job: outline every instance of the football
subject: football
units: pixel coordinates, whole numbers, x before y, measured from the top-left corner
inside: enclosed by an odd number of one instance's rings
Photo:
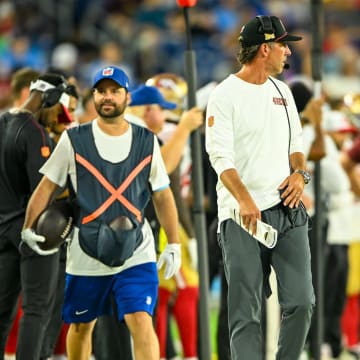
[[[42,235],[46,238],[45,242],[39,242],[39,247],[43,250],[49,250],[60,246],[67,238],[71,233],[73,229],[74,225],[74,221],[73,208],[68,202],[64,201],[56,201],[51,204],[42,212],[37,221],[35,230],[37,234]]]
[[[114,220],[113,219],[109,225],[114,231],[123,230],[130,230],[134,228],[134,226],[130,219],[128,217],[124,216],[119,216],[120,217],[116,217]]]

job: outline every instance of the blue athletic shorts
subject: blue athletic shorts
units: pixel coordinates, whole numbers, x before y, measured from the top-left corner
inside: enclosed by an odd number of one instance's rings
[[[82,323],[89,322],[102,315],[112,315],[111,295],[114,297],[118,311],[118,317],[122,322],[124,315],[141,311],[145,311],[152,316],[157,301],[158,281],[158,275],[156,263],[146,263],[135,266],[113,275],[99,276],[81,276],[66,274],[65,295],[63,309],[63,320],[67,323]]]

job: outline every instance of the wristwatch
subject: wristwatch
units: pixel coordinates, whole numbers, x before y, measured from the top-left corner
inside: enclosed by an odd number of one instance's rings
[[[310,173],[309,173],[306,171],[299,169],[298,169],[293,172],[296,173],[297,173],[303,176],[304,182],[306,184],[307,184],[311,181],[311,177]]]

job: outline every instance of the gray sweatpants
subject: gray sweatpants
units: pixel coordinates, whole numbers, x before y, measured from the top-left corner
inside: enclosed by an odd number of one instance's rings
[[[262,360],[261,309],[263,286],[267,284],[267,278],[270,272],[270,264],[274,268],[277,279],[279,301],[281,309],[281,323],[276,360],[294,360],[298,359],[304,346],[311,320],[312,311],[315,301],[312,283],[308,234],[307,215],[303,208],[299,207],[290,219],[284,207],[280,204],[262,212],[262,220],[278,230],[278,241],[274,249],[267,249],[231,219],[221,222],[219,242],[222,250],[228,287],[229,328],[232,360]]]

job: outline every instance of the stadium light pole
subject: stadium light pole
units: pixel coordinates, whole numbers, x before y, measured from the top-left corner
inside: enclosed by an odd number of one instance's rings
[[[198,249],[198,268],[200,280],[199,285],[200,292],[199,311],[199,355],[201,360],[211,360],[211,344],[209,326],[209,286],[208,263],[208,255],[206,223],[203,204],[204,194],[201,141],[201,137],[200,130],[198,129],[191,134],[192,175],[193,203],[193,216]],[[188,88],[188,93],[187,97],[189,109],[196,105],[196,60],[195,53],[192,48],[191,29],[189,18],[189,8],[196,5],[197,0],[177,0],[178,5],[183,8],[184,17],[186,29],[185,71]]]
[[[324,324],[323,318],[324,316],[324,280],[323,241],[323,226],[324,220],[323,213],[324,211],[321,190],[321,170],[320,161],[315,162],[314,190],[315,192],[315,206],[314,243],[312,246],[314,260],[313,273],[313,281],[316,297],[316,304],[313,321],[314,329],[313,333],[314,339],[314,360],[321,360],[321,346],[323,342]],[[312,76],[314,83],[314,97],[318,99],[321,97],[322,65],[322,44],[323,22],[323,11],[322,0],[311,0],[311,7],[312,33],[312,50],[311,54],[312,72]]]

